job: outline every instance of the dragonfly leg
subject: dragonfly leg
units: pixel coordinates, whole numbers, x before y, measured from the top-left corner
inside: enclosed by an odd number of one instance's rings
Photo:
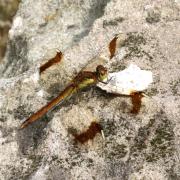
[[[100,82],[104,84],[107,84],[112,80],[113,76],[106,81],[107,82],[99,81]]]

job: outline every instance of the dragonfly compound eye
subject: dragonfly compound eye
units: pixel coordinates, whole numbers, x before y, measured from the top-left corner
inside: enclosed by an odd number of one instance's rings
[[[103,75],[107,74],[107,70],[104,66],[100,65],[98,65],[96,69],[96,72],[99,74]]]
[[[107,70],[104,66],[101,65],[97,66],[96,71],[96,72],[100,80],[103,80],[107,78]]]

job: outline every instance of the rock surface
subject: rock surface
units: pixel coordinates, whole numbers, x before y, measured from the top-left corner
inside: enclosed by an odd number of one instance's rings
[[[35,1],[26,0],[21,3],[13,22],[13,25],[9,33],[9,41],[5,59],[0,65],[0,175],[1,179],[30,179],[34,180],[85,179],[139,179],[155,179],[159,180],[172,179],[180,179],[180,59],[180,17],[179,13],[180,1],[176,0],[161,0],[157,1],[145,0],[130,1],[114,0],[70,0],[62,1],[58,0],[48,1],[39,0]],[[127,39],[123,48],[119,50],[108,67],[110,71],[118,71],[133,63],[143,69],[152,70],[154,77],[154,83],[146,93],[149,97],[143,97],[141,111],[136,115],[130,113],[132,106],[130,98],[108,94],[95,87],[82,91],[47,114],[40,120],[23,130],[18,129],[22,122],[60,92],[74,75],[82,69],[88,62],[106,49],[110,40],[120,32],[126,33]],[[99,134],[93,139],[84,144],[76,143],[71,131],[82,132],[95,120],[100,123],[104,131],[105,139]],[[40,76],[38,70],[39,66],[55,55],[58,48],[64,55],[63,60],[55,66],[51,67]]]
[[[1,62],[5,54],[6,50],[7,43],[8,39],[8,32],[11,26],[12,19],[16,12],[18,7],[19,1],[17,0],[1,0],[0,3],[0,62]]]

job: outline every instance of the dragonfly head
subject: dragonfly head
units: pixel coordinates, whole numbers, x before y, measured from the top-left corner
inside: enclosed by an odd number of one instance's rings
[[[102,65],[98,65],[96,69],[97,76],[99,81],[103,81],[107,79],[108,77],[108,73],[107,69],[103,66]]]

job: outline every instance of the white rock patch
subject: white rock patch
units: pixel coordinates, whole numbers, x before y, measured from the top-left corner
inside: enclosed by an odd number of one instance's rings
[[[127,68],[125,70],[113,73],[109,73],[108,80],[109,78],[109,82],[106,84],[102,83],[98,83],[97,86],[104,90],[105,90],[110,93],[113,93],[125,95],[129,95],[134,92],[137,92],[142,91],[148,88],[148,87],[153,81],[152,73],[151,71],[141,70],[137,65],[131,64],[129,64],[131,65]]]
[[[23,20],[22,17],[19,16],[15,18],[13,22],[12,27],[9,31],[9,38],[12,39],[13,39],[14,36],[19,35],[22,33]]]

